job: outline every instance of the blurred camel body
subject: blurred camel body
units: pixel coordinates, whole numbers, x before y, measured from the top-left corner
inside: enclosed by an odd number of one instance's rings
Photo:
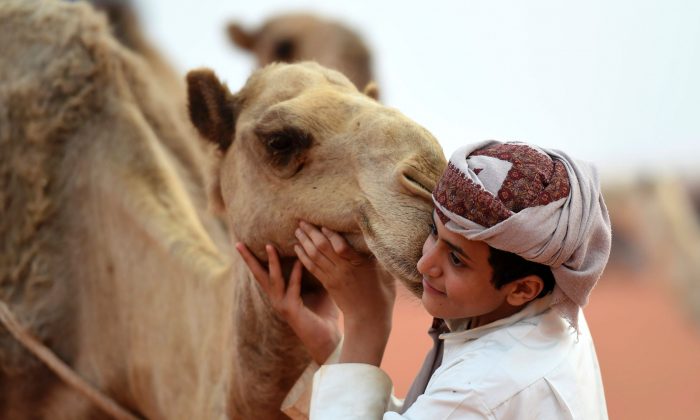
[[[285,14],[270,18],[257,29],[247,31],[240,23],[231,23],[228,28],[229,36],[237,46],[254,54],[260,67],[273,62],[293,62],[313,60],[324,66],[337,70],[344,74],[362,91],[373,79],[371,54],[369,49],[358,34],[341,23],[328,20],[313,15],[301,14]]]
[[[198,129],[217,145],[220,157],[213,160],[162,84],[155,82],[154,69],[141,57],[114,40],[104,21],[83,3],[13,0],[0,3],[0,182],[0,299],[8,304],[23,325],[85,379],[137,415],[151,419],[206,418],[283,418],[277,407],[309,358],[284,322],[277,318],[229,243],[231,239],[244,240],[260,256],[267,241],[275,244],[285,258],[292,255],[293,229],[300,218],[342,231],[359,250],[373,253],[387,271],[417,289],[420,281],[415,266],[432,212],[429,193],[446,163],[438,144],[426,130],[361,93],[342,75],[313,64],[277,65],[256,72],[239,94],[231,95],[209,70],[189,74],[190,111]],[[68,419],[102,417],[95,407],[53,375],[0,327],[0,418],[37,418]],[[208,207],[207,189],[231,225],[232,239]],[[306,299],[321,292],[311,278],[304,279]]]
[[[613,245],[610,268],[626,270],[633,278],[636,272],[644,271],[659,279],[678,294],[686,313],[700,324],[700,221],[693,200],[692,189],[677,175],[656,175],[643,179],[636,178],[606,185],[605,196],[611,216],[613,231]],[[698,182],[689,182],[691,187]]]

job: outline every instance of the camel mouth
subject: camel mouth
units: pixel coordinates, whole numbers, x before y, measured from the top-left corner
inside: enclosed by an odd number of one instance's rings
[[[325,289],[321,282],[311,273],[304,267],[302,270],[301,293],[305,295],[317,293],[325,291]]]
[[[303,266],[302,268],[301,290],[302,294],[310,294],[320,292],[325,290],[321,282]],[[280,256],[280,262],[282,270],[282,274],[286,285],[288,285],[292,269],[297,260],[297,256]]]
[[[416,248],[406,247],[413,240],[404,241],[405,236],[401,236],[390,239],[378,234],[377,230],[370,219],[369,214],[374,211],[370,205],[364,205],[358,215],[358,224],[362,232],[362,238],[366,245],[368,253],[374,256],[383,268],[392,276],[399,281],[416,296],[420,296],[423,290],[422,281],[422,275],[418,272],[417,263],[422,255],[422,245]],[[425,235],[427,238],[427,222],[432,216],[432,212],[425,212],[426,222],[426,230]]]
[[[374,257],[368,246],[364,236],[360,231],[349,231],[345,232],[339,231],[338,233],[342,235],[353,249],[360,254],[366,257]],[[302,285],[301,283],[302,294],[311,294],[320,292],[325,290],[321,282],[303,266],[302,273]],[[297,258],[296,256],[281,256],[281,262],[283,274],[286,282],[288,282],[292,268]]]
[[[376,233],[375,229],[365,211],[360,211],[355,218],[359,229],[337,229],[336,232],[343,236],[348,243],[355,251],[368,258],[375,258],[382,268],[390,275],[401,282],[407,289],[417,296],[422,295],[422,277],[417,269],[416,264],[421,255],[421,250],[415,250],[408,253],[412,255],[402,255],[392,243]],[[310,272],[303,267],[301,289],[302,295],[321,293],[325,290],[321,282]],[[285,282],[288,282],[294,264],[297,260],[296,255],[281,255],[280,259]]]
[[[323,295],[327,292],[322,283],[311,273],[305,268],[302,269],[301,290],[301,296],[304,298],[316,295]],[[423,285],[421,280],[417,281],[412,277],[404,276],[398,276],[394,274],[395,270],[386,267],[385,263],[380,262],[387,272],[394,278],[401,282],[406,289],[415,297],[420,299],[423,293]],[[284,257],[282,261],[283,266],[289,266],[289,270],[282,270],[286,273],[290,273],[296,257]],[[284,274],[285,281],[288,285],[289,274]]]

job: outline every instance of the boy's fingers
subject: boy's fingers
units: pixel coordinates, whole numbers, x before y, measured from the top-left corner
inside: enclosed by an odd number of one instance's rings
[[[239,242],[235,246],[235,247],[239,253],[250,270],[254,277],[267,292],[268,286],[268,275],[265,269],[261,265],[257,259],[248,249],[244,244]]]
[[[268,255],[269,264],[269,273],[270,291],[274,293],[274,297],[280,299],[284,294],[284,279],[283,279],[279,257],[275,249],[272,245],[268,244],[266,247],[266,251]]]
[[[314,261],[314,264],[321,269],[329,267],[333,265],[332,261],[327,258],[321,251],[307,234],[305,231],[300,228],[295,230],[295,235],[299,242],[299,243],[304,250],[306,255],[310,260]]]
[[[322,226],[321,230],[323,234],[327,237],[333,249],[337,254],[345,259],[350,259],[355,258],[359,256],[355,250],[351,247],[343,236],[336,232]]]
[[[302,273],[302,264],[300,260],[296,260],[294,264],[290,277],[289,284],[285,296],[288,300],[295,301],[300,298],[301,283]]]
[[[302,221],[300,223],[300,227],[312,241],[317,248],[325,255],[327,256],[332,249],[331,245],[328,239],[319,229],[312,225],[306,222]]]
[[[314,262],[307,254],[303,247],[300,245],[294,245],[294,249],[297,256],[305,268],[315,276],[315,277],[320,278],[321,273],[319,268]]]

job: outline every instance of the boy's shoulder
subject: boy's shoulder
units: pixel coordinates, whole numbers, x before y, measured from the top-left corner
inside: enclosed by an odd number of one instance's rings
[[[539,388],[576,386],[576,368],[591,357],[595,358],[590,336],[586,337],[587,329],[578,336],[575,330],[552,309],[536,316],[523,319],[513,324],[497,328],[478,338],[460,343],[449,340],[445,341],[445,356],[442,367],[435,373],[434,381],[436,386],[440,383],[454,385],[478,393],[488,407],[496,407],[518,394],[531,387]],[[595,362],[596,375],[599,370]]]

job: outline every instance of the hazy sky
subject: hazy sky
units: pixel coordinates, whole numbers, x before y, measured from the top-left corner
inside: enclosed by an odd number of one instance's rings
[[[372,49],[383,102],[398,109],[430,130],[440,141],[447,156],[464,143],[485,139],[520,140],[565,150],[572,155],[597,163],[605,172],[617,167],[643,171],[648,167],[672,169],[679,166],[695,169],[700,160],[700,0],[588,0],[584,1],[540,0],[329,1],[273,0],[227,1],[201,0],[193,1],[149,0],[139,7],[150,37],[182,72],[198,66],[212,67],[235,91],[241,86],[254,66],[253,58],[236,50],[227,39],[224,25],[233,19],[254,27],[270,15],[288,11],[310,11],[343,21],[360,32]]]

